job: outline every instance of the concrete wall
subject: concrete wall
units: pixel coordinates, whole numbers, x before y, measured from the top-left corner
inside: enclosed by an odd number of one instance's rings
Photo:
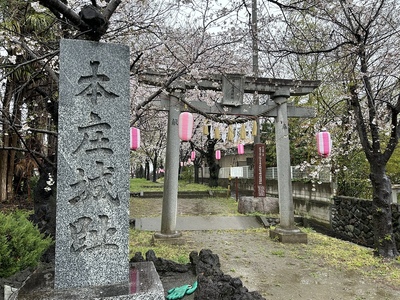
[[[362,245],[369,247],[374,247],[374,239],[372,215],[372,200],[359,199],[341,196],[333,196],[333,185],[329,183],[316,184],[292,181],[294,208],[295,214],[303,217],[304,226],[310,226],[331,235]],[[400,249],[400,204],[394,203],[391,206],[393,215],[392,219],[394,235],[398,249]],[[253,191],[253,179],[239,179],[237,182],[239,196],[252,195]],[[277,180],[267,180],[267,195],[278,197]],[[231,195],[235,196],[236,180],[232,178],[231,183]],[[229,183],[229,179],[218,179],[221,186],[227,187]]]
[[[295,214],[311,219],[315,222],[317,222],[324,227],[330,227],[331,219],[332,190],[333,190],[331,183],[326,183],[318,184],[299,182],[294,181],[292,184],[293,197]],[[249,196],[253,194],[253,179],[238,179],[237,182],[239,196]],[[278,184],[276,180],[267,180],[267,195],[278,197]],[[235,197],[236,187],[236,180],[232,179],[230,183],[231,185],[231,194]],[[229,183],[229,179],[219,179],[219,185],[227,187]]]

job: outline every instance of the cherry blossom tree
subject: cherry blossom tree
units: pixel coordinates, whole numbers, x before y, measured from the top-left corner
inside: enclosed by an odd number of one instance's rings
[[[325,76],[325,92],[331,87],[341,92],[336,99],[345,113],[342,119],[347,124],[353,124],[358,134],[359,141],[369,165],[369,176],[372,186],[373,218],[376,254],[387,257],[394,257],[398,255],[393,231],[391,205],[391,183],[386,173],[386,166],[398,143],[399,131],[398,116],[400,112],[398,51],[397,46],[399,39],[399,5],[397,1],[371,1],[367,0],[353,1],[338,0],[338,1],[321,1],[275,2],[282,10],[282,25],[274,39],[264,40],[262,51],[274,56],[277,61],[292,63],[297,59],[312,57],[318,65],[318,76]]]
[[[243,8],[243,2],[237,1],[221,4],[211,1],[123,1],[119,0],[101,1],[46,0],[36,1],[11,0],[13,1],[0,1],[2,10],[0,31],[5,42],[1,53],[2,59],[1,65],[2,99],[2,141],[1,156],[2,160],[0,176],[2,182],[1,201],[13,198],[11,194],[15,168],[13,156],[18,152],[28,154],[17,162],[20,170],[24,158],[27,165],[36,167],[41,175],[37,185],[38,197],[46,198],[54,192],[54,186],[50,187],[46,183],[56,179],[56,155],[58,63],[58,41],[62,38],[76,38],[129,44],[131,51],[132,90],[132,126],[147,114],[152,115],[152,101],[162,93],[168,93],[168,88],[175,80],[182,79],[196,80],[204,73],[239,72],[244,73],[248,72],[247,59],[239,42],[246,41],[248,31],[240,25],[242,21],[235,17],[237,11]],[[153,88],[139,83],[140,73],[150,69],[165,70],[168,75],[161,87]]]

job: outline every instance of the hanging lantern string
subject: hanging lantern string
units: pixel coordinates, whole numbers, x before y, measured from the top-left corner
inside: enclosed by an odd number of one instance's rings
[[[223,119],[206,113],[190,105],[190,103],[183,99],[179,99],[187,106],[187,108],[191,111],[196,113],[210,120],[220,123],[228,124],[240,123],[244,123],[248,121],[253,120],[257,118],[266,116],[269,112],[276,108],[274,106],[263,113],[253,116],[243,118],[237,118],[233,120],[229,119]],[[151,95],[149,96],[147,100],[137,106],[135,110],[135,118],[131,121],[130,125],[133,126],[137,120],[141,117],[147,105],[158,96],[164,92],[167,87],[178,77],[174,77],[174,79],[169,80],[163,87],[156,91]],[[221,111],[221,115],[227,116],[225,112]],[[286,101],[276,105],[279,105],[288,102]],[[143,111],[139,112],[140,109],[143,109]]]
[[[270,109],[260,114],[253,116],[237,118],[233,120],[229,119],[223,119],[206,113],[196,108],[190,104],[190,103],[183,99],[180,99],[190,110],[201,115],[210,120],[220,123],[229,124],[227,125],[238,123],[244,123],[255,119],[260,117],[264,117],[266,115],[276,107],[273,107]],[[220,113],[226,116],[228,116],[223,112]],[[284,103],[288,102],[286,100]],[[281,102],[280,104],[276,104],[278,105],[282,104]]]
[[[144,112],[145,108],[149,104],[157,97],[161,94],[166,92],[170,85],[180,78],[187,74],[187,67],[185,67],[176,71],[172,74],[170,76],[165,82],[161,84],[160,88],[153,93],[144,101],[136,106],[135,113],[135,119],[131,121],[131,127],[139,119]],[[216,122],[228,124],[239,123],[244,123],[250,120],[257,118],[262,117],[270,112],[274,107],[261,114],[253,116],[246,118],[242,118],[234,120],[220,119],[222,118],[215,117],[201,111],[193,107],[190,103],[183,99],[179,99],[193,111],[203,116],[208,119],[212,120]],[[287,100],[283,102],[276,105],[279,105],[287,102]],[[139,112],[140,109],[143,109],[143,111]],[[223,114],[225,112],[220,112]]]
[[[245,140],[246,136],[246,129],[244,123],[242,123],[240,130],[240,138],[241,140]]]
[[[228,141],[233,142],[234,140],[234,134],[233,129],[231,123],[229,126],[228,124],[228,128],[227,139]]]
[[[252,132],[252,136],[257,136],[257,124],[256,120],[253,120]]]

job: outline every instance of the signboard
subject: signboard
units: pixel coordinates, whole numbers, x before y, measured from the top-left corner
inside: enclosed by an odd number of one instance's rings
[[[244,78],[242,75],[238,74],[230,74],[222,77],[222,86],[223,98],[222,103],[223,105],[234,106],[239,106],[243,104],[244,84]]]
[[[241,167],[231,167],[230,170],[231,177],[235,177],[239,178],[243,177],[243,168]]]
[[[265,197],[266,195],[266,169],[265,144],[255,144],[254,147],[254,197]]]

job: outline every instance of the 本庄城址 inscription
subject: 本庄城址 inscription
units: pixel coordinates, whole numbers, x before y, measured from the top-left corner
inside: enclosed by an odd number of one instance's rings
[[[129,184],[129,48],[125,46],[78,40],[62,40],[60,50],[60,86],[58,154],[57,204],[56,259],[55,288],[67,288],[104,285],[129,282],[128,247],[129,217],[128,215]]]
[[[101,247],[112,250],[118,250],[118,245],[109,241],[111,236],[115,234],[117,228],[109,226],[109,217],[105,215],[100,215],[96,221],[95,221],[89,217],[81,217],[70,225],[71,235],[73,242],[71,246],[71,252],[77,252],[95,250]]]
[[[92,74],[88,76],[81,76],[78,81],[78,84],[86,84],[86,87],[76,95],[81,97],[81,95],[86,96],[91,100],[92,104],[97,104],[97,97],[113,98],[120,97],[111,91],[107,91],[103,85],[98,82],[110,81],[110,78],[104,74],[97,74],[100,63],[99,61],[90,61],[90,65],[92,70]]]

